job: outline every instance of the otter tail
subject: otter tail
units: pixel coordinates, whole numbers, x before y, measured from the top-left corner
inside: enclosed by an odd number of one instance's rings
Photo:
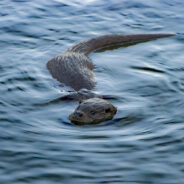
[[[162,34],[112,34],[101,36],[96,37],[79,43],[68,49],[67,51],[69,51],[83,53],[86,55],[87,55],[91,52],[101,48],[111,46],[115,44],[130,43],[146,41],[166,37],[173,36],[176,34],[170,33],[166,34],[160,33]]]

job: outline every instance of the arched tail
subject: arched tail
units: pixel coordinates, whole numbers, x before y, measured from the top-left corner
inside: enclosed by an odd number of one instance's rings
[[[176,35],[174,33],[170,33],[166,34],[161,33],[159,34],[112,34],[101,36],[96,37],[79,43],[68,49],[67,51],[74,52],[85,53],[83,54],[87,55],[91,52],[104,47],[111,46],[116,44],[129,43],[146,41],[155,39],[167,37]]]

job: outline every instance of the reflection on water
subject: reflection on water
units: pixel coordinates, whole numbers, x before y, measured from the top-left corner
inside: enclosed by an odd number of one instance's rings
[[[183,34],[174,37],[132,45],[111,50],[105,50],[89,55],[96,67],[95,74],[98,82],[94,91],[100,94],[114,97],[111,102],[118,108],[118,112],[114,120],[91,126],[77,126],[68,121],[68,115],[75,109],[77,101],[59,100],[66,95],[65,88],[51,77],[45,66],[46,62],[54,56],[64,51],[74,43],[91,37],[109,33],[135,33],[170,32],[183,33],[183,10],[184,2],[180,0],[171,1],[156,0],[152,2],[143,0],[124,1],[104,0],[99,1],[93,0],[84,1],[74,0],[69,1],[63,0],[44,1],[2,0],[0,4],[0,32],[1,36],[0,49],[0,82],[1,86],[0,107],[0,183],[16,183],[20,184],[55,183],[124,183],[139,184],[148,183],[179,184],[184,183],[183,134],[184,127],[183,118],[184,100],[183,95],[184,89]]]

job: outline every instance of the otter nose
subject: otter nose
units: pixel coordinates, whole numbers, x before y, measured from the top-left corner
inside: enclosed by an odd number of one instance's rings
[[[80,118],[84,115],[80,112],[74,112],[74,116],[77,118]]]

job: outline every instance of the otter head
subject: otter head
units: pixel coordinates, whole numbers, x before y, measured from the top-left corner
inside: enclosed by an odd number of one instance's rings
[[[69,119],[73,122],[77,124],[88,124],[99,123],[104,121],[111,120],[116,113],[117,111],[116,107],[115,107],[110,103],[100,98],[92,98],[85,100],[80,103],[73,113],[69,115]]]

